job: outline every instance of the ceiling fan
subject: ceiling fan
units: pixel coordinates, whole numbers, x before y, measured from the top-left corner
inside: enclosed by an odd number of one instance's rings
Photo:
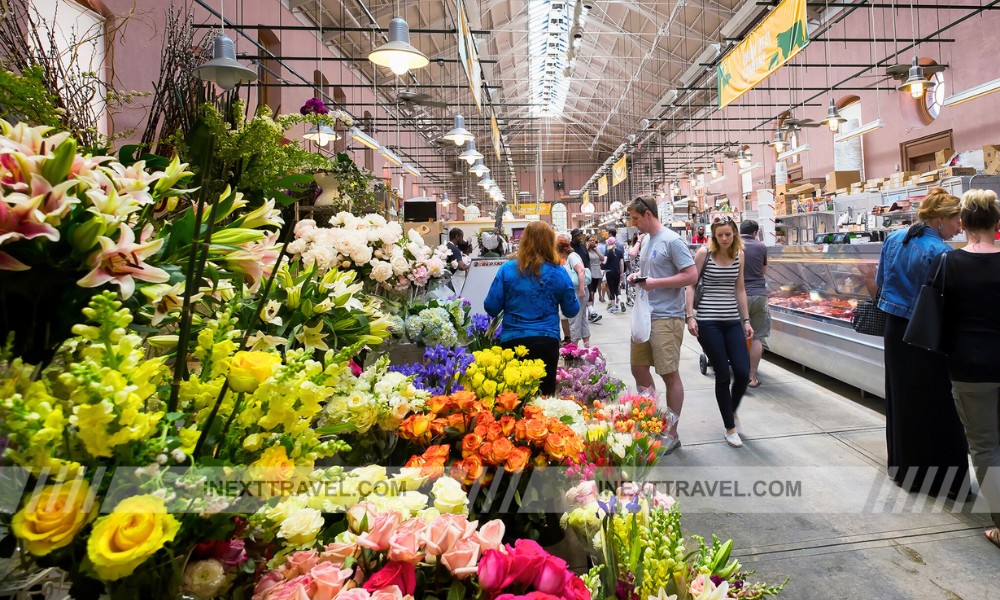
[[[404,105],[415,105],[433,107],[447,107],[447,103],[435,101],[430,95],[421,93],[411,90],[399,90],[397,97],[398,101]]]
[[[886,68],[886,75],[894,79],[901,81],[905,81],[913,64],[910,63],[893,65]],[[929,77],[937,73],[947,69],[947,65],[925,65],[921,64],[920,66],[925,76]]]
[[[789,111],[789,116],[782,120],[778,129],[789,130],[800,130],[804,127],[818,127],[823,124],[808,118],[804,119],[796,119]]]

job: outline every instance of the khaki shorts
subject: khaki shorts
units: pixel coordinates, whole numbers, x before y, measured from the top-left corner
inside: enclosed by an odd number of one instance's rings
[[[771,325],[771,321],[768,308],[768,298],[765,296],[753,295],[755,296],[748,296],[748,304],[750,323],[754,333],[754,339],[763,339],[769,336]]]
[[[652,319],[650,340],[644,343],[631,343],[630,354],[630,365],[653,365],[658,375],[666,375],[677,371],[679,367],[680,350],[686,328],[684,319],[680,318]]]

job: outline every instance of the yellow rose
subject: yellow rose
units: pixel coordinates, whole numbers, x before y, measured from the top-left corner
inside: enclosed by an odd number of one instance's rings
[[[71,480],[64,483],[44,488],[38,495],[33,497],[23,509],[13,516],[11,528],[17,538],[23,541],[28,552],[38,556],[44,556],[71,543],[75,536],[94,514],[96,507],[91,497],[89,485],[84,480]]]
[[[116,580],[132,574],[138,567],[174,538],[180,529],[180,522],[167,512],[163,500],[150,495],[128,497],[118,504],[112,513],[97,520],[88,540],[87,554],[98,576],[104,580]]]
[[[236,392],[252,392],[269,377],[273,374],[275,368],[281,361],[280,356],[266,352],[252,351],[240,351],[235,354],[231,360],[227,378],[230,388]]]

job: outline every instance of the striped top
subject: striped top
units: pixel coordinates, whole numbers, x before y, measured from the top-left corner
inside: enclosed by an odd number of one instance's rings
[[[696,320],[740,320],[740,315],[735,291],[740,269],[740,260],[738,255],[730,266],[721,266],[715,263],[709,253],[705,264],[702,282],[704,286],[703,294],[700,303],[695,308],[697,312]]]

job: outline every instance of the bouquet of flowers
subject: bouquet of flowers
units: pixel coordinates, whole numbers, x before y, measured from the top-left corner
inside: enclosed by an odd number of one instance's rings
[[[557,369],[557,394],[563,397],[574,398],[587,403],[613,400],[625,387],[624,382],[608,373],[604,357],[596,347],[580,348],[573,344],[568,344],[559,350],[565,366]]]
[[[654,399],[644,396],[631,394],[621,397],[619,401],[606,404],[597,401],[592,408],[585,411],[584,416],[587,422],[581,464],[592,464],[600,475],[613,479],[621,467],[627,467],[629,479],[641,480],[644,472],[659,461],[661,442],[660,437],[677,418],[672,413],[659,411]],[[589,470],[583,474],[588,478],[594,476],[596,470]]]
[[[445,244],[432,249],[414,229],[406,236],[398,222],[388,222],[381,216],[372,214],[364,217],[357,217],[347,212],[341,212],[330,219],[331,227],[321,228],[312,220],[303,220],[296,224],[294,241],[289,244],[288,252],[301,258],[305,265],[315,265],[322,273],[334,267],[357,270],[363,281],[372,281],[377,288],[385,292],[404,293],[415,287],[425,287],[431,279],[444,277],[448,272],[444,264],[449,252]]]
[[[392,365],[391,370],[413,378],[413,385],[420,390],[424,390],[433,395],[447,395],[463,389],[460,379],[474,359],[472,355],[462,345],[453,348],[437,345],[428,347],[424,352],[422,362],[405,365]]]
[[[719,600],[730,597],[757,599],[777,595],[788,581],[776,586],[748,581],[753,571],[745,571],[737,560],[729,560],[733,545],[732,539],[722,544],[714,535],[711,545],[695,535],[692,539],[699,545],[696,551],[687,553],[681,526],[681,516],[673,499],[654,490],[651,485],[625,484],[614,494],[606,492],[598,496],[596,483],[592,481],[583,483],[567,492],[567,499],[578,506],[563,516],[562,524],[576,533],[602,564],[595,566],[586,579],[593,598],[600,600],[615,598],[666,598],[676,600]]]
[[[461,381],[467,390],[471,390],[488,405],[492,405],[500,393],[509,392],[520,398],[532,398],[537,395],[540,384],[545,375],[544,361],[526,359],[527,351],[523,346],[515,349],[504,349],[496,346],[473,353],[475,360],[466,371]]]
[[[460,345],[460,333],[465,331],[469,322],[468,314],[470,303],[464,299],[453,297],[449,299],[430,298],[411,302],[396,315],[391,318],[391,332],[403,341],[431,346],[438,345],[450,348]]]

